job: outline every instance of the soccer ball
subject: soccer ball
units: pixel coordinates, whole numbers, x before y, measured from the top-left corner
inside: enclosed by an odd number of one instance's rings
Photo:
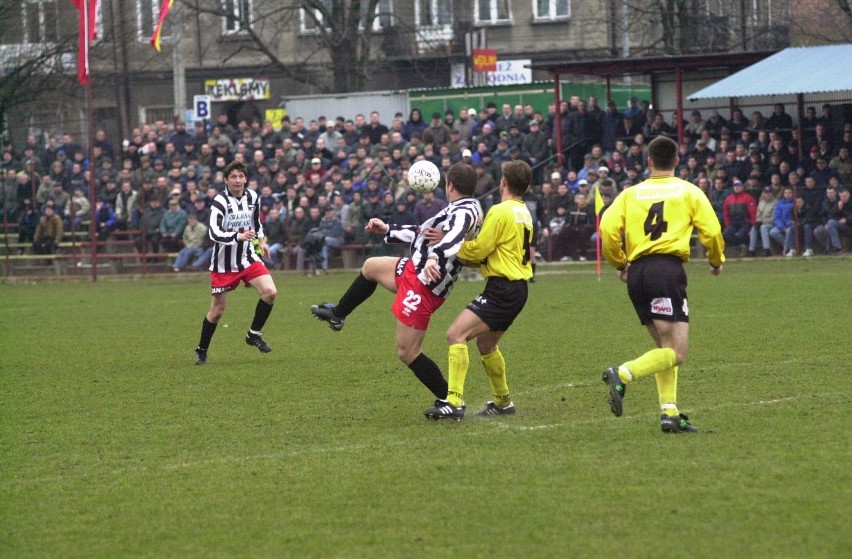
[[[434,191],[438,186],[441,179],[440,172],[435,164],[427,160],[420,160],[412,164],[408,172],[408,184],[414,191],[420,194]]]

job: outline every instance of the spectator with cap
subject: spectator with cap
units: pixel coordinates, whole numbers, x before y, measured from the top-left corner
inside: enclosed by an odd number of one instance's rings
[[[450,135],[450,128],[442,121],[440,112],[434,112],[429,126],[424,128],[422,134],[422,140],[424,144],[438,146],[449,141]]]
[[[188,222],[186,213],[180,206],[179,197],[180,191],[177,191],[178,196],[170,196],[168,204],[168,210],[163,213],[159,223],[160,233],[160,241],[166,252],[175,252],[179,250],[184,230]]]
[[[715,137],[719,136],[723,128],[727,127],[727,122],[720,114],[717,110],[711,110],[709,118],[705,124],[705,128]]]
[[[549,153],[548,139],[541,130],[540,123],[536,120],[529,121],[529,131],[524,137],[521,143],[521,153],[522,157],[527,159],[534,172],[534,183],[539,185],[542,181],[542,171],[543,167],[542,163],[547,160]]]
[[[749,241],[750,232],[755,224],[757,206],[752,195],[744,191],[744,184],[739,178],[733,178],[733,192],[726,197],[723,203],[723,236],[727,246],[741,246],[741,256],[745,256],[747,250],[746,246]]]

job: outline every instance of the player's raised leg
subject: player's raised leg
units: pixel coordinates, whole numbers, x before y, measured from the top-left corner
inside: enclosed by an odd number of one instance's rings
[[[343,328],[346,317],[375,292],[376,287],[380,284],[391,292],[396,292],[395,277],[395,268],[400,259],[395,257],[373,257],[366,260],[359,274],[341,298],[337,305],[325,302],[311,307],[311,313],[319,320],[327,322],[332,330],[338,331]]]

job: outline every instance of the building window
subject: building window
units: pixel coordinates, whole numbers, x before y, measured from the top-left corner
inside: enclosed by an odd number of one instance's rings
[[[57,43],[59,39],[57,4],[55,0],[25,0],[22,5],[23,43]]]
[[[171,122],[174,114],[174,110],[173,106],[141,106],[139,109],[140,123],[152,124],[160,120],[167,122]]]
[[[243,33],[251,26],[252,0],[221,0],[222,11],[226,15],[222,18],[223,34],[228,35]]]
[[[453,4],[452,0],[417,0],[415,7],[415,24],[419,27],[440,26],[451,25],[453,21]]]
[[[571,12],[570,0],[533,0],[534,10],[534,20],[561,20],[570,18]]]
[[[165,2],[168,0],[136,0],[137,32],[137,41],[147,43],[150,39],[158,22],[161,7],[161,1]],[[164,23],[160,38],[162,43],[166,43],[171,37],[171,28],[170,19],[168,16]]]
[[[316,33],[320,27],[329,28],[324,23],[324,18],[323,11],[319,9],[311,9],[300,8],[300,33]],[[391,26],[393,22],[393,15],[392,0],[378,0],[372,20],[372,29],[375,31],[380,31],[385,27]],[[367,18],[368,2],[361,3],[362,14],[360,20],[360,26],[363,30]],[[321,4],[329,14],[333,14],[333,0],[320,0]]]
[[[477,24],[490,24],[511,23],[511,17],[510,0],[477,0],[474,5],[475,9],[474,17]]]

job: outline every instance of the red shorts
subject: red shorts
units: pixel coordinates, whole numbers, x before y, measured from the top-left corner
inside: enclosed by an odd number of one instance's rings
[[[249,282],[258,277],[269,274],[268,268],[261,262],[255,262],[242,271],[225,273],[211,272],[211,293],[214,295],[231,291],[237,288],[241,279],[246,287],[250,287]]]
[[[397,264],[395,281],[397,288],[397,292],[391,310],[398,320],[407,326],[420,330],[427,330],[432,314],[444,303],[445,299],[437,296],[419,280],[415,272],[413,264],[409,258],[401,258]]]

